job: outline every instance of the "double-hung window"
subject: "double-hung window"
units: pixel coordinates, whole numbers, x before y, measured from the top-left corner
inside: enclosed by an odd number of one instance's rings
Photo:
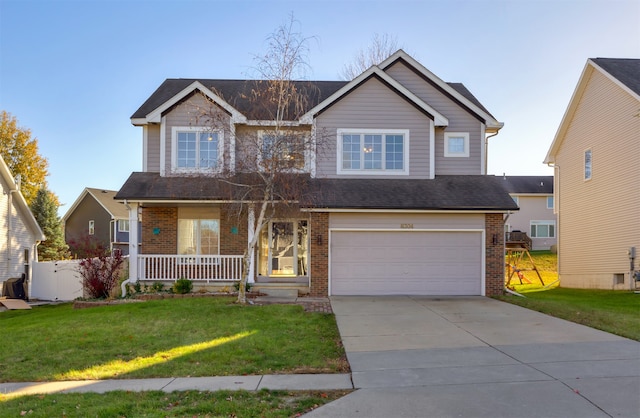
[[[117,221],[118,225],[118,232],[129,232],[129,220],[127,220],[121,219]]]
[[[179,255],[194,256],[183,259],[183,262],[214,263],[216,259],[205,257],[219,254],[219,219],[217,214],[205,210],[194,208],[179,208],[178,215],[178,247],[177,251]]]
[[[409,130],[380,130],[358,129],[338,129],[338,174],[381,174],[385,175],[408,174],[409,170],[408,154],[409,146]]]
[[[260,156],[259,163],[264,171],[271,169],[278,170],[282,169],[301,170],[305,168],[305,143],[307,140],[304,133],[289,131],[282,131],[278,132],[272,131],[262,131],[260,134]]]
[[[545,220],[543,221],[530,221],[530,230],[532,238],[555,238],[555,221],[549,221]]]
[[[449,132],[445,132],[444,143],[444,157],[469,157],[469,133]]]
[[[217,170],[221,168],[222,164],[221,158],[222,154],[222,132],[202,127],[174,127],[172,130],[172,147],[174,158],[174,169],[178,171],[196,171]]]

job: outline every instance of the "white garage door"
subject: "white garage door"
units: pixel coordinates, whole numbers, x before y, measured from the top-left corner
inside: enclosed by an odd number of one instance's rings
[[[383,295],[402,294],[425,295],[480,295],[482,282],[482,236],[481,232],[419,231],[333,231],[331,235],[330,281],[330,291],[332,295]]]

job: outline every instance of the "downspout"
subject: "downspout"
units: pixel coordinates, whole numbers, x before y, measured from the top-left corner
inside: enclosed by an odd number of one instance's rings
[[[499,132],[498,131],[493,134],[485,137],[485,145],[484,143],[485,149],[484,169],[485,176],[488,172],[488,147],[489,143],[488,140],[492,137],[497,136]]]

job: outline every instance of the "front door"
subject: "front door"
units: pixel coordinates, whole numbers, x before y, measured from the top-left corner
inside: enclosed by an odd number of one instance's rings
[[[293,277],[307,275],[308,243],[308,224],[306,220],[299,220],[297,221],[272,221],[261,231],[259,255],[260,263],[259,271],[261,275],[276,277]]]

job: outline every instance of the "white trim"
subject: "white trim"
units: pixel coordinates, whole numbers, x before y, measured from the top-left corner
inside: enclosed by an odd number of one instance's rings
[[[486,230],[477,228],[464,228],[460,229],[450,228],[445,229],[433,228],[399,229],[397,228],[329,228],[328,231],[328,261],[329,269],[328,267],[327,281],[328,295],[332,296],[332,262],[331,258],[332,252],[332,232],[405,232],[409,233],[414,232],[469,232],[481,234],[481,262],[480,277],[481,275],[480,296],[486,296]]]
[[[142,121],[149,123],[160,122],[164,112],[193,92],[193,91],[198,90],[215,103],[231,114],[232,120],[237,123],[246,123],[246,117],[213,92],[198,81],[195,81],[158,107],[146,115],[145,119],[130,119],[134,125]]]
[[[337,175],[366,175],[403,176],[409,175],[410,171],[409,162],[410,150],[410,130],[406,129],[369,129],[347,128],[339,128],[337,131]],[[383,140],[386,141],[385,135],[403,135],[403,170],[384,169],[366,169],[362,168],[358,169],[344,169],[342,166],[343,146],[342,135],[346,134],[362,134],[360,135],[374,134],[383,136]],[[382,162],[384,163],[385,150],[382,150]],[[386,142],[383,142],[384,149]],[[363,160],[360,164],[364,164]]]
[[[444,132],[444,157],[451,158],[468,158],[470,154],[469,133],[467,132]],[[461,153],[452,153],[449,151],[449,147],[448,143],[451,138],[459,138],[461,137],[463,138],[464,146],[464,151]]]
[[[160,175],[165,177],[166,173],[166,159],[167,161],[166,154],[166,118],[167,117],[163,116],[161,121],[160,132]]]
[[[483,122],[481,125],[481,137],[482,141],[481,146],[481,175],[485,175],[487,170],[488,161],[487,160],[487,152],[488,140],[486,136],[486,126]]]
[[[230,121],[229,147],[228,145],[229,151],[229,162],[225,161],[224,154],[224,146],[222,147],[223,153],[222,157],[223,161],[223,168],[226,164],[228,171],[235,174],[236,162],[236,127],[234,123]]]
[[[400,49],[388,58],[377,66],[384,71],[388,67],[401,58],[408,62],[412,66],[442,89],[462,103],[479,116],[485,119],[486,124],[489,132],[496,132],[504,126],[504,123],[498,121],[487,112],[483,110],[450,86],[450,85],[438,77],[417,61],[401,49]]]
[[[144,125],[143,128],[143,152],[142,171],[147,173],[148,169],[148,125]]]
[[[308,156],[309,167],[308,171],[309,171],[311,177],[314,178],[316,177],[317,167],[316,168],[317,160],[317,128],[316,121],[314,118],[311,128],[311,141],[310,146],[306,151],[309,155],[305,155],[305,162]]]
[[[373,66],[364,72],[323,101],[303,115],[299,120],[301,124],[310,124],[317,114],[324,109],[359,85],[364,80],[374,74],[382,79],[423,110],[433,116],[436,126],[448,126],[449,122],[447,118],[425,102],[394,79],[389,75],[376,66]]]
[[[539,238],[547,238],[552,239],[557,238],[556,224],[556,220],[530,220],[529,223],[529,231],[528,231],[531,236],[532,239]],[[553,236],[547,236],[543,237],[537,236],[534,237],[531,233],[531,229],[533,225],[540,226],[553,226],[553,230],[554,234]]]
[[[171,129],[171,152],[172,156],[171,161],[171,173],[197,173],[210,172],[214,173],[223,171],[224,167],[224,131],[220,129],[210,129],[210,127],[202,126],[173,126]],[[199,143],[200,141],[199,134],[205,132],[214,133],[218,135],[217,158],[216,168],[208,167],[182,168],[178,167],[177,158],[177,132],[192,132],[196,133],[196,140],[197,148],[196,163],[199,158]]]
[[[435,160],[436,162],[435,155],[435,127],[434,123],[431,119],[429,122],[429,136],[430,134],[429,143],[429,179],[435,179]]]

